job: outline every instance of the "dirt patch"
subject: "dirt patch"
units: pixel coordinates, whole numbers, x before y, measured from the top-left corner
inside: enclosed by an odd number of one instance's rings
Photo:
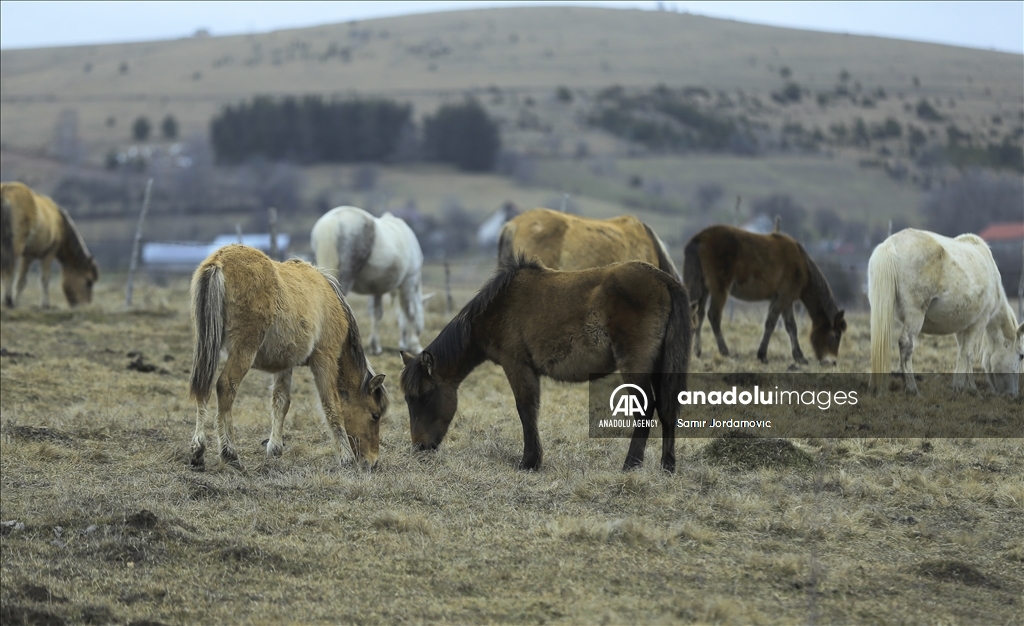
[[[783,439],[765,438],[740,431],[732,431],[714,440],[704,448],[703,454],[710,462],[721,465],[738,466],[746,469],[769,468],[811,468],[814,464],[814,457],[794,446],[790,441]]]
[[[946,582],[958,582],[970,586],[988,587],[998,589],[1002,586],[996,579],[986,575],[974,566],[963,562],[952,560],[934,560],[923,562],[917,567],[917,571],[920,575]]]
[[[11,436],[22,439],[36,441],[52,441],[62,443],[69,444],[73,441],[72,437],[58,431],[45,427],[23,426],[10,426],[6,429]]]
[[[144,509],[127,517],[125,522],[128,527],[143,530],[150,530],[156,527],[159,521],[155,514],[148,510]]]
[[[0,622],[6,626],[20,626],[24,625],[43,626],[62,626],[67,623],[63,618],[48,612],[21,606],[4,604],[0,609]]]
[[[28,583],[22,586],[20,593],[21,597],[34,602],[65,602],[66,598],[54,595],[47,587],[40,585],[36,585]]]

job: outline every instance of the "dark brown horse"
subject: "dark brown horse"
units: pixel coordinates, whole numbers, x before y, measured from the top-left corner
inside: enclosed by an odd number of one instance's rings
[[[843,311],[838,309],[830,287],[822,272],[800,244],[786,234],[776,233],[761,235],[724,225],[716,225],[699,232],[686,245],[684,255],[684,279],[691,298],[697,304],[694,352],[699,357],[701,353],[700,333],[708,297],[711,303],[707,314],[721,354],[728,355],[728,349],[721,333],[721,314],[729,295],[748,301],[770,301],[764,333],[757,355],[762,362],[767,362],[767,347],[781,313],[791,342],[793,359],[799,363],[807,363],[799,345],[792,303],[802,301],[812,321],[811,343],[819,362],[833,362],[837,356],[842,334],[847,328]]]
[[[534,257],[547,267],[562,270],[578,270],[599,267],[617,262],[634,260],[645,261],[682,280],[664,245],[651,228],[634,216],[626,215],[603,220],[585,218],[544,208],[537,208],[525,212],[508,221],[503,227],[500,235],[498,259],[499,263],[511,261],[520,251],[530,258]]]
[[[570,272],[550,270],[522,255],[501,264],[492,278],[418,357],[402,353],[405,364],[400,381],[409,408],[412,443],[419,449],[436,449],[446,434],[456,412],[458,385],[486,359],[501,365],[512,388],[524,435],[523,469],[536,469],[541,465],[542,450],[537,427],[541,375],[563,382],[584,382],[619,370],[625,382],[639,386],[655,399],[645,417],[657,411],[663,432],[661,467],[672,473],[675,468],[674,438],[679,391],[685,389],[691,338],[690,310],[687,295],[680,283],[663,271],[645,262],[618,263],[600,268]],[[634,429],[624,469],[641,466],[650,427]]]

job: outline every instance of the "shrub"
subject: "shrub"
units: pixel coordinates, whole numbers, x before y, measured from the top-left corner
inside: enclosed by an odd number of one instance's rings
[[[168,114],[161,123],[161,131],[164,138],[170,140],[176,139],[178,135],[178,122],[172,115]]]
[[[425,119],[425,148],[428,154],[441,161],[455,164],[461,169],[467,171],[489,171],[493,169],[496,157],[501,147],[500,136],[497,123],[491,119],[483,108],[476,100],[468,99],[461,104],[444,105],[432,116]]]
[[[149,137],[151,130],[151,124],[146,116],[140,116],[133,122],[132,131],[133,138],[137,141],[146,141]]]

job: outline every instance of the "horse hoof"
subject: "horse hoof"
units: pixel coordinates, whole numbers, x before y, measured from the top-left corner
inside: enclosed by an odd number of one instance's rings
[[[765,364],[769,363],[768,362],[767,356],[759,354],[757,357],[759,361]]]
[[[190,469],[195,472],[205,472],[205,463],[202,458],[198,459],[190,459]]]
[[[518,464],[517,469],[524,471],[537,471],[540,466],[540,460],[534,460],[528,461],[524,459]]]
[[[627,458],[623,466],[622,471],[632,471],[637,470],[641,468],[643,463],[642,459]]]

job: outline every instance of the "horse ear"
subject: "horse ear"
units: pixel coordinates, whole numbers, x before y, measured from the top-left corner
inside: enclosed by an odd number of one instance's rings
[[[433,356],[428,352],[424,351],[420,353],[421,363],[427,375],[432,377],[433,373],[434,365],[434,360]]]
[[[381,387],[382,389],[385,377],[384,374],[376,374],[369,382],[369,388],[371,393],[376,393]]]
[[[403,361],[403,366],[406,366],[416,357],[408,352],[403,350],[404,351],[399,351]]]
[[[839,330],[844,331],[848,328],[844,317],[845,310],[840,310],[835,317],[833,327]]]

